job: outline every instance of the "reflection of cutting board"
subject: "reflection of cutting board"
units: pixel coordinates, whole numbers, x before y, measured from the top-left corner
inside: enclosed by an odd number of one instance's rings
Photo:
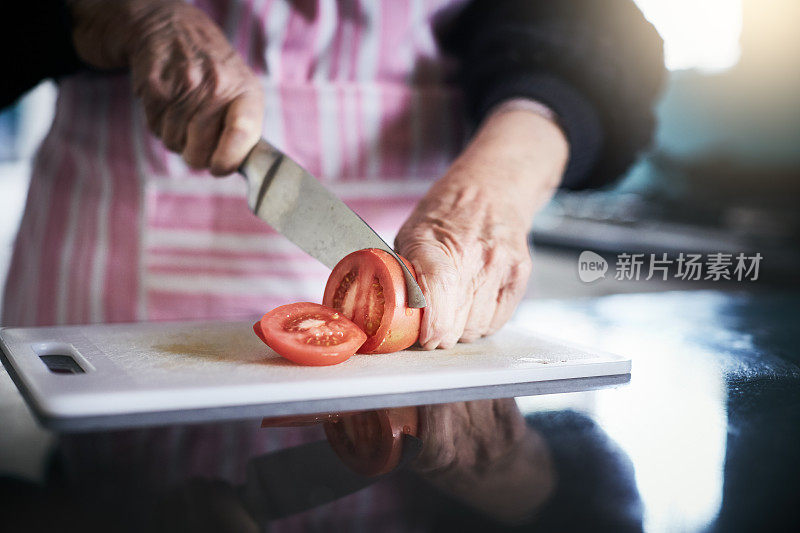
[[[56,429],[74,430],[346,410],[582,390],[628,381],[631,361],[611,354],[592,352],[507,327],[494,337],[444,351],[409,350],[385,355],[357,355],[342,364],[326,367],[302,367],[282,359],[254,336],[250,323],[177,322],[37,328],[15,328],[0,330],[5,365],[43,425]],[[616,376],[611,378],[575,379],[599,376]]]

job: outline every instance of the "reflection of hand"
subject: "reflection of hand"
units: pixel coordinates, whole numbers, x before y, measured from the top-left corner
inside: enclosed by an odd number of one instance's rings
[[[501,521],[518,522],[532,516],[553,493],[555,482],[555,473],[545,441],[527,425],[513,398],[423,406],[419,407],[419,435],[423,443],[422,451],[413,464],[414,468],[427,479],[446,492]]]
[[[377,475],[389,472],[398,464],[402,433],[417,436],[422,442],[422,450],[410,466],[432,483],[453,496],[501,521],[515,523],[531,517],[553,493],[556,476],[545,441],[526,424],[513,398],[411,407],[382,409],[370,411],[280,417],[262,420],[262,427],[292,426],[325,423],[328,439],[337,454],[350,468],[363,475]]]
[[[257,533],[259,529],[258,525],[247,511],[230,485],[218,480],[195,479],[169,494],[157,507],[154,520],[154,531],[172,532],[179,531],[206,532]]]
[[[423,442],[422,451],[412,465],[419,473],[436,475],[452,471],[473,472],[483,472],[514,451],[527,432],[527,426],[512,397],[507,399],[474,401],[422,406],[418,407],[419,419],[419,436]]]
[[[260,136],[263,113],[263,97],[258,80],[228,42],[218,27],[200,10],[182,2],[171,0],[123,0],[111,2],[99,0],[73,0],[72,7],[75,24],[73,36],[78,54],[86,63],[99,68],[130,67],[135,92],[142,99],[149,127],[170,150],[181,153],[189,164],[198,168],[209,168],[215,175],[224,175],[235,171]]]
[[[524,293],[531,267],[527,235],[533,213],[548,200],[559,181],[566,161],[567,145],[561,130],[551,119],[529,110],[501,106],[485,122],[466,150],[455,162],[445,176],[435,183],[400,230],[396,240],[396,249],[413,263],[428,304],[423,313],[419,342],[426,349],[451,347],[460,340],[467,342],[495,332],[510,318]]]

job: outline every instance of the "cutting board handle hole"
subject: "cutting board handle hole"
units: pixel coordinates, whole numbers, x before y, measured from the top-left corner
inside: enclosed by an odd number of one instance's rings
[[[51,373],[63,375],[73,375],[86,373],[86,370],[79,364],[78,360],[80,357],[75,348],[71,344],[59,343],[42,343],[31,346],[34,351],[46,366]]]

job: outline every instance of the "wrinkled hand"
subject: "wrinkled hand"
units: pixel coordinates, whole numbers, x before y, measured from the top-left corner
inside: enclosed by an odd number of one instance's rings
[[[263,97],[259,81],[227,41],[218,27],[200,10],[184,3],[171,0],[73,0],[72,9],[75,22],[73,36],[78,54],[87,63],[99,68],[129,67],[135,93],[141,98],[149,127],[164,143],[168,149],[182,154],[187,163],[196,168],[208,168],[215,176],[233,173],[260,137],[263,117]]]
[[[550,118],[525,110],[501,108],[489,117],[463,154],[456,160],[444,177],[434,184],[399,231],[395,244],[396,250],[412,262],[428,305],[423,312],[419,341],[424,349],[450,348],[459,341],[470,342],[496,331],[510,318],[524,294],[532,265],[527,240],[527,235],[534,212],[550,198],[560,179],[567,157],[566,139]]]
[[[424,310],[419,340],[424,349],[451,348],[458,341],[470,342],[496,331],[510,318],[524,293],[532,265],[527,243],[527,222],[520,216],[514,216],[502,198],[507,192],[492,189],[486,190],[469,183],[471,170],[467,168],[452,169],[450,176],[455,180],[439,181],[421,202],[398,234],[396,245],[397,251],[412,262],[428,305]]]
[[[541,436],[527,425],[513,398],[507,398],[424,406],[419,407],[419,435],[423,443],[422,452],[411,465],[426,479],[446,492],[502,522],[519,523],[531,520],[556,489],[557,477],[547,444]]]
[[[419,437],[423,443],[422,450],[413,463],[413,468],[424,475],[445,475],[451,472],[485,472],[513,452],[519,445],[529,429],[513,398],[418,406],[419,422]]]

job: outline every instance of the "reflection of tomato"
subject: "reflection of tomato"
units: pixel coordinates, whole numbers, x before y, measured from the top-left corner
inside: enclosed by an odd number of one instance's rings
[[[327,282],[323,299],[323,304],[339,311],[352,320],[367,334],[367,340],[358,351],[362,353],[387,353],[405,349],[416,342],[419,334],[421,315],[421,310],[407,307],[407,292],[402,268],[390,253],[376,249],[366,249],[349,254],[335,266]],[[402,259],[413,274],[413,268],[407,260]]]
[[[369,476],[384,474],[394,469],[400,460],[403,445],[402,434],[417,436],[418,426],[418,413],[416,407],[403,407],[345,414],[324,424],[325,433],[333,449],[343,462],[358,474]]]
[[[278,307],[267,313],[254,326],[254,330],[261,339],[281,356],[298,364],[318,366],[337,364],[351,357],[366,339],[366,335],[350,320],[335,310],[315,303],[301,302]]]

